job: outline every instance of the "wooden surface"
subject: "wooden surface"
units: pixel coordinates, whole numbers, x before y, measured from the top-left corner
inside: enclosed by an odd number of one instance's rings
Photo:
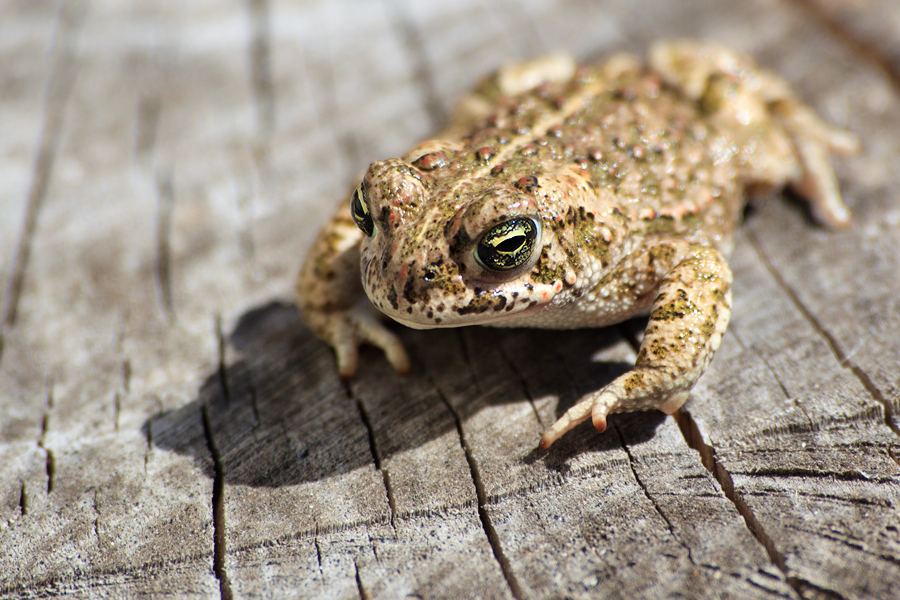
[[[0,596],[247,598],[263,597],[900,598],[900,368],[900,6],[892,0],[596,1],[505,0],[497,3],[327,0],[73,1],[7,0],[0,2],[0,274],[3,291],[0,375]],[[784,76],[828,119],[861,135],[865,153],[836,163],[855,225],[838,234],[817,228],[798,203],[774,194],[754,204],[734,251],[734,317],[717,357],[677,419],[655,413],[614,416],[604,436],[582,426],[545,453],[534,450],[541,431],[580,394],[608,382],[631,363],[640,322],[600,331],[552,332],[473,329],[421,332],[397,329],[416,357],[412,376],[397,378],[376,351],[364,351],[361,374],[347,385],[336,379],[330,350],[311,337],[292,305],[292,279],[313,234],[369,161],[399,154],[437,128],[455,101],[478,77],[502,63],[564,47],[586,61],[623,49],[641,52],[652,39],[683,35],[714,38],[751,53]]]

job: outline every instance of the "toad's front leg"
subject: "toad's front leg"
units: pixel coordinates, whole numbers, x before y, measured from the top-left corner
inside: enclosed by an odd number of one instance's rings
[[[715,249],[700,245],[689,245],[687,256],[665,275],[660,285],[634,368],[599,391],[585,396],[562,416],[541,438],[540,448],[545,449],[565,433],[590,417],[599,433],[606,429],[606,416],[611,413],[658,409],[668,414],[676,412],[687,399],[691,389],[710,363],[728,323],[730,315],[732,273],[723,256]]]
[[[307,256],[296,280],[298,304],[307,322],[317,336],[331,345],[335,353],[340,376],[346,380],[354,375],[358,362],[358,348],[363,343],[369,343],[383,350],[389,362],[402,375],[410,370],[409,358],[401,342],[381,321],[381,316],[368,300],[362,289],[360,271],[360,243],[362,235],[350,215],[346,206],[343,202],[340,208],[319,234]]]

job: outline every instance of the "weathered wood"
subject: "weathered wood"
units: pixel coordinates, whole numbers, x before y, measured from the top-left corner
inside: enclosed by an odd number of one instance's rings
[[[0,270],[4,283],[0,376],[0,597],[27,595],[229,597],[629,597],[893,598],[900,595],[900,536],[898,532],[900,296],[900,90],[897,86],[900,8],[887,1],[624,2],[470,1],[447,3],[254,0],[193,3],[17,0],[0,5]],[[617,50],[643,51],[652,39],[679,35],[711,37],[752,53],[787,78],[828,119],[860,133],[866,152],[835,163],[856,222],[847,232],[828,232],[813,226],[800,205],[773,194],[754,203],[731,262],[735,272],[734,318],[716,360],[676,420],[657,413],[614,416],[604,436],[581,426],[544,454],[533,449],[542,430],[581,394],[611,380],[632,362],[640,321],[601,331],[552,332],[475,329],[421,332],[396,328],[415,358],[413,375],[399,379],[375,351],[364,351],[360,376],[346,384],[337,379],[330,350],[311,336],[291,303],[292,278],[311,236],[370,160],[400,153],[438,128],[459,96],[481,75],[502,63],[563,47],[586,60]]]

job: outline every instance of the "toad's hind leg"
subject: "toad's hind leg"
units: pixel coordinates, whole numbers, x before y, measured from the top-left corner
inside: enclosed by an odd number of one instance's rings
[[[540,447],[545,450],[559,437],[590,417],[596,429],[602,433],[606,427],[606,416],[611,413],[658,409],[670,415],[678,410],[686,400],[692,387],[708,366],[720,342],[730,316],[731,292],[731,271],[721,253],[710,247],[695,245],[688,257],[676,265],[662,280],[638,354],[634,368],[599,391],[585,396],[559,419],[541,438]]]
[[[696,102],[712,123],[734,133],[742,147],[742,183],[750,189],[780,188],[788,185],[809,202],[816,220],[832,227],[844,227],[850,223],[850,212],[844,203],[829,158],[830,154],[849,154],[857,152],[860,144],[856,135],[826,123],[808,106],[797,99],[787,82],[772,72],[758,67],[753,59],[715,43],[692,40],[676,40],[657,43],[650,50],[650,66],[668,83]]]

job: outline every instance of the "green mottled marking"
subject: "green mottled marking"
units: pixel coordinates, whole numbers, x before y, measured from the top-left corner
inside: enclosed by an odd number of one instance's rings
[[[676,221],[674,217],[667,215],[659,215],[649,219],[644,219],[647,234],[652,234],[671,233],[675,231],[676,227]]]
[[[541,255],[532,273],[532,279],[536,282],[549,285],[562,278],[565,273],[565,265],[561,263],[553,267],[550,266],[549,255],[549,246],[544,246],[542,250]]]
[[[486,312],[490,310],[498,311],[503,309],[507,303],[506,297],[502,295],[492,295],[485,294],[478,295],[468,304],[462,307],[454,308],[459,315],[474,314],[478,314]]]
[[[635,373],[626,379],[624,386],[625,391],[630,395],[635,389],[643,386],[643,373]]]
[[[669,350],[660,338],[656,338],[651,342],[650,347],[650,352],[657,358],[663,359],[669,354]]]
[[[602,267],[608,266],[609,262],[609,243],[605,241],[598,231],[598,224],[591,213],[587,213],[583,206],[576,211],[570,208],[567,218],[571,222],[574,232],[574,242],[577,247],[585,250],[599,260]]]
[[[685,290],[679,289],[677,298],[670,302],[653,310],[651,317],[652,320],[661,320],[665,321],[683,318],[686,314],[697,311],[697,307],[688,299]]]
[[[650,260],[650,264],[652,265],[657,262],[661,262],[665,265],[670,265],[676,252],[675,249],[668,245],[659,245],[651,248],[649,252]]]

